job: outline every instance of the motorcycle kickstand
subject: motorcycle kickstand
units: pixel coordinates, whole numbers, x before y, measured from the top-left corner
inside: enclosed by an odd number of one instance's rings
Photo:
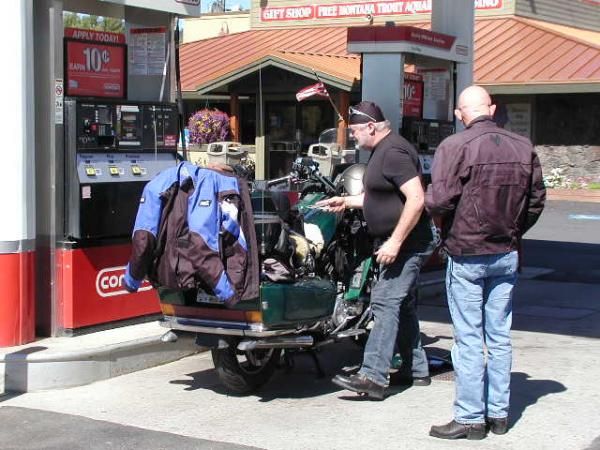
[[[317,378],[325,378],[326,374],[323,370],[317,355],[315,349],[308,349],[308,352],[314,362],[317,373]]]
[[[284,349],[283,356],[283,363],[284,369],[286,373],[290,373],[293,369],[295,364],[294,361],[292,354],[293,352],[287,349]]]

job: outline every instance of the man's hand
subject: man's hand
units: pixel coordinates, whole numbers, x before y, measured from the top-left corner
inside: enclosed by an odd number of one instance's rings
[[[321,200],[315,203],[315,206],[322,208],[327,211],[335,212],[336,213],[344,211],[346,205],[344,197],[336,196],[327,199]]]
[[[400,250],[403,241],[399,241],[392,238],[388,238],[379,249],[375,252],[376,258],[377,263],[384,265],[388,265],[392,264],[395,260]]]

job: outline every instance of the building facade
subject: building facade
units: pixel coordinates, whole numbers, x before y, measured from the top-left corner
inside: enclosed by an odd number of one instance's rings
[[[270,141],[296,141],[303,145],[315,140],[318,129],[335,125],[336,116],[324,98],[301,104],[295,101],[294,92],[319,78],[324,82],[335,102],[344,105],[361,99],[361,56],[346,52],[347,26],[407,25],[430,28],[432,1],[349,1],[321,0],[300,2],[284,0],[253,0],[247,19],[247,31],[226,34],[186,44],[182,49],[183,89],[190,111],[200,106],[214,105],[230,112],[231,94],[239,100],[239,129],[234,133],[240,141],[251,143],[264,137],[268,155]],[[561,166],[571,178],[600,176],[600,128],[595,123],[600,111],[600,6],[596,0],[545,1],[505,0],[475,0],[474,82],[488,88],[498,106],[498,121],[506,127],[531,138],[536,146],[547,171]],[[219,55],[198,64],[200,54],[212,54],[216,51]],[[195,19],[197,25],[207,18]],[[194,25],[186,23],[186,28],[191,29]]]

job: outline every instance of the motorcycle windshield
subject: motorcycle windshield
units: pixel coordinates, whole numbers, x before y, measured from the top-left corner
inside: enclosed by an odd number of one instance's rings
[[[342,128],[332,128],[326,129],[319,134],[318,143],[321,144],[331,144],[338,143],[342,148],[349,149],[354,149],[356,144],[356,143],[349,128],[346,127]]]
[[[331,128],[325,130],[321,133],[317,144],[309,146],[309,156],[319,163],[320,173],[335,181],[338,176],[347,168],[355,162],[356,150],[356,143],[349,128]]]

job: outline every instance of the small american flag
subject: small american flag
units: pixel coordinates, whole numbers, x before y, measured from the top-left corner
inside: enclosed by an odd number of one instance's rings
[[[327,90],[322,82],[317,83],[306,87],[297,92],[296,97],[297,101],[301,101],[305,99],[315,95],[325,97],[329,97]]]

